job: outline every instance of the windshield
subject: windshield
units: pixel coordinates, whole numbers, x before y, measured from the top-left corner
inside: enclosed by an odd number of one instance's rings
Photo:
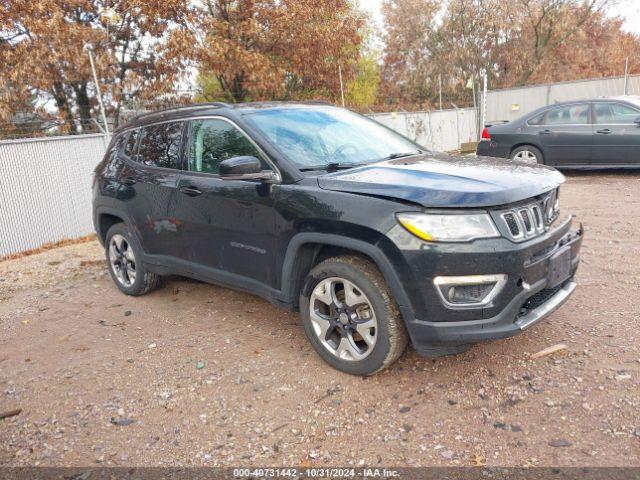
[[[281,153],[301,169],[326,167],[334,164],[345,165],[371,163],[395,156],[419,153],[423,148],[398,134],[367,118],[344,109],[332,107],[300,107],[296,108],[270,109],[253,113],[249,116],[256,127],[279,149]]]

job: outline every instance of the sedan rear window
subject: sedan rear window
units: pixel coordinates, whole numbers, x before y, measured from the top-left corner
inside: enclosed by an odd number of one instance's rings
[[[578,104],[576,105],[570,105],[553,109],[547,112],[543,124],[548,125],[589,124],[589,104]]]

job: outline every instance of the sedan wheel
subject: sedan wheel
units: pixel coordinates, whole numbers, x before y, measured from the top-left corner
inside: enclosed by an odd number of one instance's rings
[[[529,150],[519,150],[513,157],[514,160],[517,160],[529,163],[538,163],[538,159],[535,153]]]
[[[313,330],[323,347],[334,356],[346,361],[360,361],[367,357],[374,349],[377,339],[378,323],[371,303],[367,297],[356,285],[345,279],[337,277],[332,277],[320,281],[312,292],[309,305],[309,313]]]

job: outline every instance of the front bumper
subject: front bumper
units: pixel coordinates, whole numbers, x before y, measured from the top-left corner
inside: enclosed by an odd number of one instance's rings
[[[463,245],[430,245],[426,250],[430,250],[431,255],[427,255],[424,248],[417,250],[405,247],[403,254],[415,277],[424,279],[415,283],[411,292],[412,303],[410,307],[400,305],[413,344],[417,351],[430,355],[436,347],[454,347],[476,342],[513,336],[543,320],[565,303],[576,288],[574,277],[579,264],[583,229],[571,231],[571,219],[567,219],[550,232],[524,243],[516,244],[505,239],[490,240]],[[508,279],[506,285],[489,305],[473,308],[452,308],[444,304],[433,285],[432,279],[441,274],[448,275],[507,274]],[[568,276],[558,285],[551,285],[551,261],[560,250],[570,250],[570,267]]]

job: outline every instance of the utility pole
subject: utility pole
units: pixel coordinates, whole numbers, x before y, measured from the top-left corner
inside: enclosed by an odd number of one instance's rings
[[[106,138],[107,144],[110,139],[106,115],[99,84],[95,67],[93,56],[93,49],[90,44],[86,44],[84,48],[88,55],[96,88],[97,96],[103,122]]]
[[[438,77],[439,79],[439,103],[440,111],[442,111],[442,78],[440,73]]]
[[[629,61],[629,57],[626,57],[625,64],[624,84],[624,89],[622,94],[626,96],[628,93],[628,77]]]
[[[344,90],[343,85],[343,81],[342,76],[341,67],[339,64],[339,72],[340,86],[341,94],[342,106],[344,109],[345,105]]]
[[[472,76],[472,87],[473,103],[476,121],[475,120],[476,125],[475,132],[476,136],[476,140],[479,140],[478,118],[477,98],[476,98],[475,77],[476,76]]]

